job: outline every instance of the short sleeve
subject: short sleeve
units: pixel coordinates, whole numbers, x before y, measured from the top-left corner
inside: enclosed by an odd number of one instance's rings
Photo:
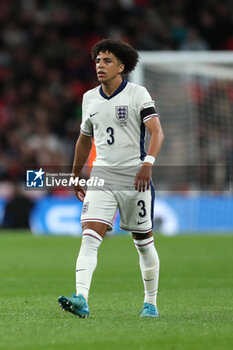
[[[136,108],[138,113],[141,117],[141,118],[144,123],[154,117],[159,117],[158,113],[156,111],[155,107],[155,103],[152,99],[149,93],[146,88],[142,87],[141,86],[136,95]]]
[[[91,122],[90,117],[87,112],[86,103],[86,97],[84,93],[82,104],[82,121],[80,129],[80,131],[83,135],[88,136],[93,136],[93,126]]]

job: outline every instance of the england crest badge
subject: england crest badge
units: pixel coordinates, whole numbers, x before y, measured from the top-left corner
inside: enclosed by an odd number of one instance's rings
[[[126,125],[126,121],[128,117],[128,107],[127,105],[125,106],[117,106],[115,107],[116,111],[116,118],[120,121],[120,125]]]
[[[89,202],[85,202],[84,204],[83,202],[82,215],[83,215],[87,213],[89,205]]]

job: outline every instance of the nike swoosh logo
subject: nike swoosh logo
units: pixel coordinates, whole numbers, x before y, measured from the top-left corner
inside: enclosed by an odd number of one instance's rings
[[[148,218],[147,220],[140,222],[138,220],[137,224],[139,225],[144,223],[148,221]]]
[[[155,279],[145,279],[143,280],[148,282],[149,281],[153,281]]]
[[[83,271],[87,269],[79,269],[77,270],[76,271],[76,272]]]
[[[93,114],[90,114],[90,118],[91,118],[95,115],[99,113],[100,112],[97,112]]]

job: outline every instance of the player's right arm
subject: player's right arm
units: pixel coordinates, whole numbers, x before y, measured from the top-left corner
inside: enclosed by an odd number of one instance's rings
[[[80,133],[79,137],[76,143],[75,150],[73,165],[72,173],[73,173],[75,178],[78,177],[81,171],[87,160],[92,147],[92,144],[93,138],[89,136],[83,135],[85,134]],[[85,192],[82,186],[78,184],[77,186],[74,186],[74,191],[76,196],[79,200],[83,201],[85,196]]]
[[[82,122],[80,128],[80,134],[76,143],[75,147],[75,151],[72,171],[75,178],[79,176],[81,171],[87,160],[92,147],[93,135],[93,128],[88,111],[88,107],[91,102],[89,97],[88,99],[89,91],[83,95],[82,108]],[[76,196],[79,200],[83,201],[85,196],[85,192],[82,186],[78,185],[79,186],[74,186],[74,191]]]

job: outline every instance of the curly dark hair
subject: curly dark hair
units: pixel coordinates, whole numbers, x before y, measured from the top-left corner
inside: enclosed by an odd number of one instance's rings
[[[139,59],[139,57],[137,51],[131,46],[130,45],[119,40],[103,39],[95,44],[95,45],[92,49],[91,54],[93,59],[95,60],[99,53],[108,51],[115,55],[119,61],[125,65],[124,71],[123,73],[127,74],[134,70],[136,66]]]

